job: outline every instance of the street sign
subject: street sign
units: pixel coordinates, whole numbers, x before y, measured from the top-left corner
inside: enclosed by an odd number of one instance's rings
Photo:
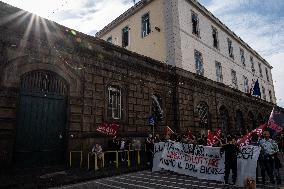
[[[154,126],[156,121],[154,116],[150,116],[149,119],[149,124],[153,126]]]

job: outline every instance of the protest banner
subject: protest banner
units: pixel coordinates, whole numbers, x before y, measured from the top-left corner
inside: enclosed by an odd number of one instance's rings
[[[223,159],[220,152],[220,148],[206,146],[187,144],[169,141],[164,146],[164,148],[159,166],[161,168],[179,173],[179,174],[183,174],[196,177],[203,179],[212,180],[222,181],[224,176],[224,157]]]
[[[101,133],[112,136],[116,136],[117,133],[119,128],[119,125],[114,123],[102,123],[102,124],[98,126],[96,130]]]
[[[160,143],[155,143],[154,147],[153,162],[152,172],[159,171],[162,169],[158,166],[160,162],[164,148],[165,142],[158,142]]]
[[[240,149],[240,153],[238,155],[238,166],[237,171],[238,169],[237,176],[238,174],[237,178],[236,185],[243,187],[244,183],[244,181],[247,177],[251,177],[255,179],[253,180],[256,180],[256,170],[257,162],[260,152],[260,147],[256,146],[249,145]]]
[[[220,152],[221,147],[215,147],[187,144],[176,142],[170,141],[166,143],[161,142],[155,144],[155,152],[152,171],[159,171],[161,168],[167,170],[173,171],[182,174],[191,176],[196,177],[200,179],[212,180],[224,182],[225,160],[225,155]],[[255,178],[257,161],[260,152],[260,148],[256,146],[252,146],[248,145],[243,147],[240,151],[238,158],[238,169],[237,186],[243,186],[245,177],[246,178],[249,176]]]

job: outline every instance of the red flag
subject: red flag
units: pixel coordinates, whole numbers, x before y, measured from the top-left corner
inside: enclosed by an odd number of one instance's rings
[[[274,107],[271,113],[270,117],[268,121],[268,128],[272,129],[272,131],[276,134],[281,132],[284,128],[284,114],[281,110],[280,108],[276,107]]]
[[[249,144],[250,141],[253,133],[255,133],[260,137],[265,129],[267,125],[265,124],[264,124],[260,126],[249,133],[243,137],[237,140],[237,145],[239,145],[241,147]]]
[[[211,146],[215,144],[219,139],[220,141],[221,129],[217,129],[217,131],[215,132],[208,130],[207,143],[207,145]]]
[[[194,139],[194,137],[191,131],[189,130],[187,134],[187,139],[192,140]]]
[[[116,136],[117,133],[119,128],[119,125],[114,123],[102,123],[102,124],[98,126],[96,130],[99,132],[107,135]]]
[[[172,129],[168,126],[167,126],[165,130],[165,136],[169,135],[167,136],[169,136],[173,134],[174,133]]]

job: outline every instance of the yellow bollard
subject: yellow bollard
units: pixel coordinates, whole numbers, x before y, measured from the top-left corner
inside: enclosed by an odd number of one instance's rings
[[[130,167],[130,154],[128,149],[127,153],[128,163],[128,167]]]
[[[118,151],[116,151],[116,168],[118,168]]]
[[[97,159],[97,154],[95,154],[95,170],[98,170],[98,165],[97,162],[98,164]]]
[[[140,150],[138,150],[137,153],[137,162],[139,166],[141,162],[140,157]]]
[[[72,152],[70,150],[69,155],[69,162],[70,168],[72,166],[72,162],[71,155]]]
[[[72,153],[80,153],[80,167],[82,167],[83,156],[83,152],[81,151],[70,151],[69,154],[69,164],[71,168],[72,164]]]
[[[90,168],[90,156],[91,152],[89,152],[88,154],[88,158],[87,167],[89,171]]]
[[[105,162],[104,151],[102,154],[102,167],[106,166],[105,165]]]

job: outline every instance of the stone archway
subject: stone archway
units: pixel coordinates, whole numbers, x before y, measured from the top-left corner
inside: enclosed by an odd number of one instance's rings
[[[247,120],[248,124],[248,129],[247,127],[248,131],[250,131],[256,128],[255,118],[253,113],[251,111],[249,112],[248,113],[248,122]]]
[[[222,130],[222,134],[223,133],[226,135],[230,132],[231,128],[229,126],[229,114],[227,108],[223,105],[222,105],[219,110],[220,118],[220,125]]]
[[[245,129],[243,115],[242,111],[238,109],[236,112],[236,118],[235,116],[236,122],[236,127],[235,127],[237,132],[240,134],[244,134],[245,133]]]

